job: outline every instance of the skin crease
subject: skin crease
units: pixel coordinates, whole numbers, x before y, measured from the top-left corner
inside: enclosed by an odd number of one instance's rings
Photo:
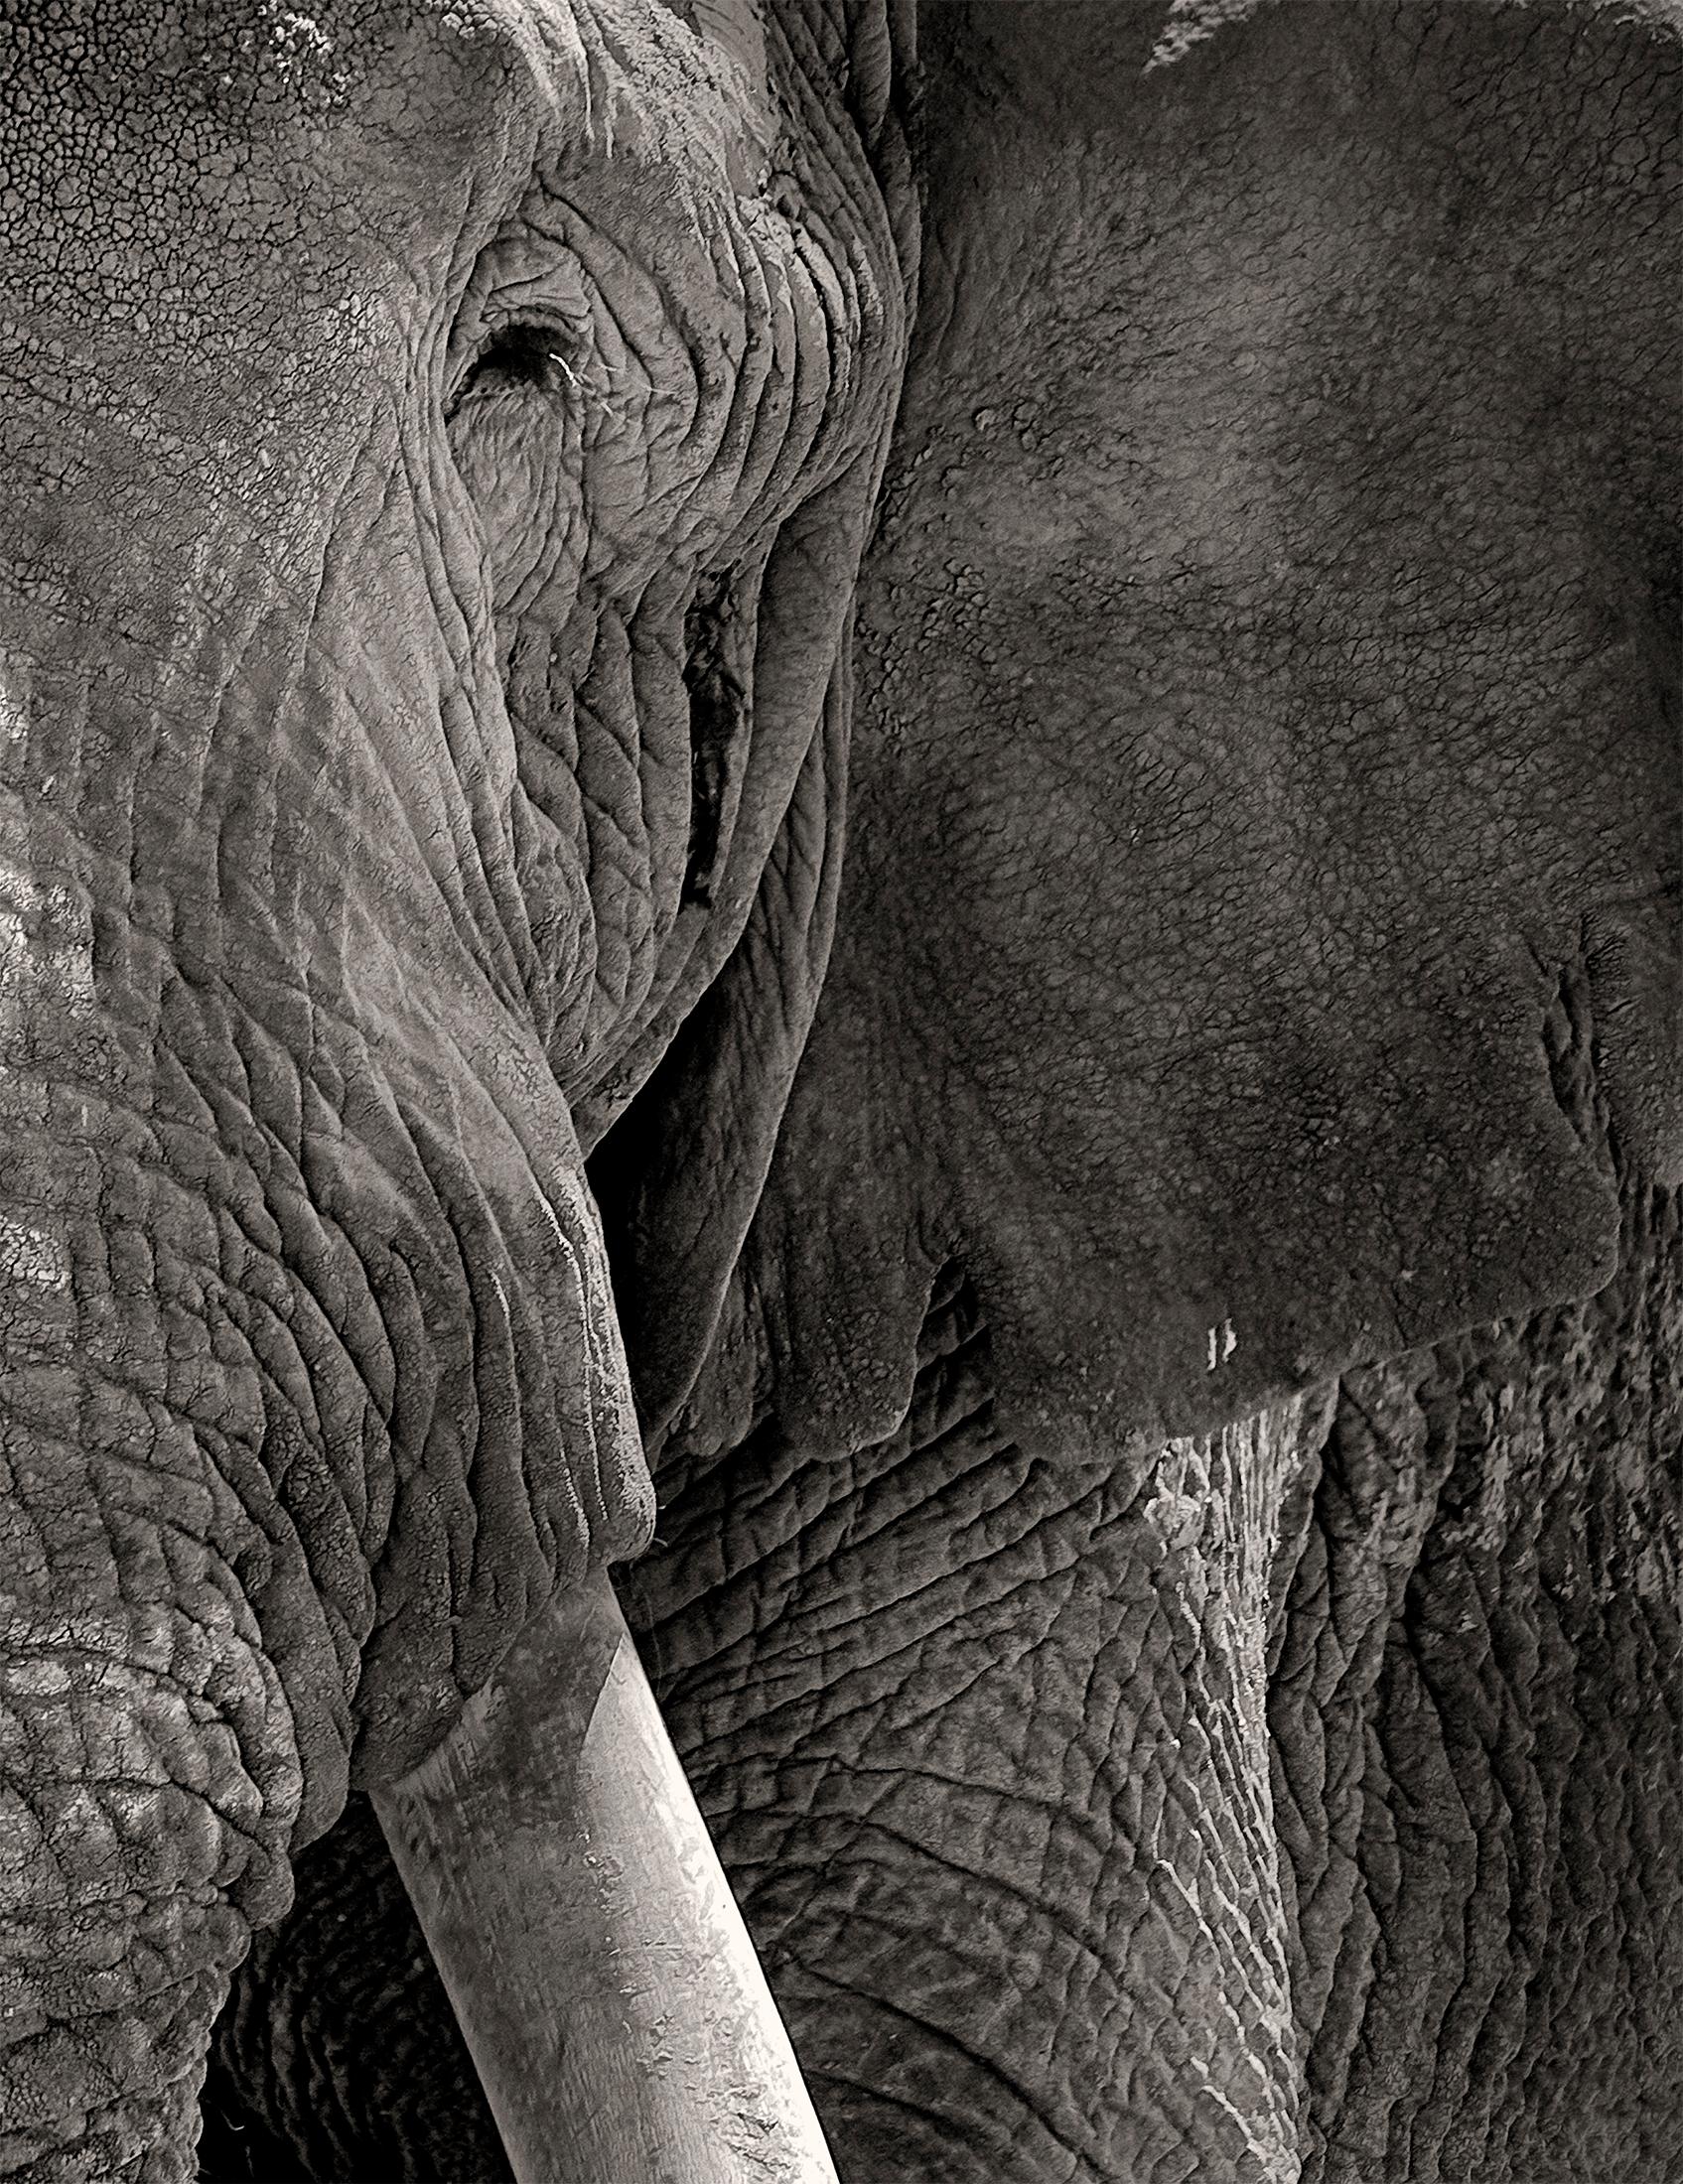
[[[167,808],[163,786],[91,785],[32,868],[74,884],[30,899],[31,1060],[91,975],[116,1059],[51,1053],[64,1085],[119,1083],[152,1130],[133,1172],[100,1172],[69,1290],[95,1295],[91,1236],[159,1239],[113,1297],[121,1361],[164,1359],[155,1400],[185,1419],[171,1520],[185,1493],[229,1638],[191,1684],[177,1635],[146,1718],[177,1795],[226,1811],[262,1870],[192,1867],[176,1894],[237,1914],[214,1936],[213,1967],[284,1906],[286,1855],[332,1821],[353,1737],[364,1780],[403,1763],[553,1576],[639,1535],[633,1459],[560,1549],[546,1494],[610,1414],[608,1364],[569,1396],[536,1388],[599,1304],[587,1215],[552,1156],[576,1134],[592,1164],[660,1500],[659,1542],[624,1588],[848,2176],[1436,2179],[1665,2175],[1676,2093],[1676,1232],[1663,1022],[1676,718],[1659,437],[1671,415],[1661,68],[1671,57],[1613,16],[925,8],[916,335],[858,618],[848,876],[828,983],[779,1127],[824,962],[847,671],[836,667],[899,360],[895,284],[912,270],[881,24],[782,21],[772,59],[803,172],[761,187],[797,236],[835,245],[809,289],[775,244],[746,330],[794,328],[734,438],[726,389],[698,371],[690,431],[654,431],[652,389],[707,352],[750,372],[671,202],[689,186],[726,222],[757,133],[686,135],[659,39],[618,66],[657,148],[617,169],[555,62],[535,95],[502,53],[402,61],[362,102],[290,29],[287,97],[345,112],[320,226],[285,257],[387,300],[370,334],[306,327],[276,290],[230,313],[304,360],[315,434],[238,437],[272,390],[210,316],[124,340],[69,312],[80,344],[32,356],[25,469],[79,460],[52,405],[104,419],[117,445],[125,370],[177,447],[100,446],[116,536],[147,518],[160,574],[111,570],[111,527],[65,517],[30,577],[116,592],[145,718],[189,724],[227,689],[290,724],[298,774],[237,796],[224,732],[159,740],[236,814],[271,805],[309,819],[282,840],[246,823],[195,888],[197,841],[138,859],[158,908],[119,916],[99,887],[126,800]],[[301,1864],[292,1924],[260,1941],[223,2015],[206,2136],[209,2175],[497,2175],[499,2157],[358,1801]],[[97,1413],[87,1499],[28,1520],[47,1541],[43,1599],[78,1581],[168,1613],[185,1584],[108,1469],[136,1430]],[[474,387],[488,298],[544,297],[543,325],[589,332],[533,378],[529,344]],[[481,1417],[432,1439],[404,1405],[429,1346],[477,1385]],[[221,529],[164,490],[181,446],[220,450]],[[346,1288],[385,1189],[424,1252]],[[188,2089],[214,1972],[146,2041]],[[501,1351],[451,1319],[462,1286],[532,1313]],[[56,1260],[6,1231],[26,1304],[51,1342]],[[305,645],[277,607],[273,555],[313,571]],[[285,192],[217,233],[260,270]],[[179,1804],[147,1822],[151,1886],[190,1832]],[[166,261],[197,229],[154,183]],[[136,1299],[152,1281],[177,1308],[154,1336]]]

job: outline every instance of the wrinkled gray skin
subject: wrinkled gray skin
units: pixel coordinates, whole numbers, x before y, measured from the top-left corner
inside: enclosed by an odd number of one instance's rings
[[[13,4],[5,165],[0,1242],[5,1345],[0,1864],[0,2174],[170,2182],[187,2174],[202,2051],[243,1951],[206,2098],[208,2176],[487,2180],[506,2171],[361,1797],[426,1752],[547,1589],[643,1544],[649,1497],[618,1364],[618,1308],[661,1514],[622,1591],[849,2178],[1658,2184],[1676,2172],[1683,2085],[1678,1530],[1677,673],[1674,33],[1628,9],[929,7],[908,11],[773,0],[755,53],[639,0],[69,8]]]
[[[830,933],[852,590],[901,372],[906,281],[885,187],[887,38],[867,11],[849,93],[830,87],[816,24],[790,21],[771,95],[725,46],[664,8],[348,0],[310,12],[230,0],[15,6],[6,27],[3,478],[0,1247],[5,1342],[0,1751],[8,1922],[0,1948],[0,2174],[164,2181],[188,2174],[204,2047],[251,1932],[286,1911],[291,1857],[335,1823],[351,1783],[388,1780],[421,1758],[552,1588],[644,1545],[652,1507],[582,1153],[631,1099],[703,993],[736,1005],[756,1043],[719,1091],[737,1130],[709,1218],[742,1234]]]

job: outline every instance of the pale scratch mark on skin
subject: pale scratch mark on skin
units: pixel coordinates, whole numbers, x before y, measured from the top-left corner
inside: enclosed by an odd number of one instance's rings
[[[1230,1320],[1224,1319],[1217,1326],[1211,1326],[1207,1331],[1206,1339],[1207,1343],[1206,1367],[1207,1371],[1214,1371],[1232,1355],[1238,1344],[1238,1339]]]
[[[1227,2084],[1218,2083],[1205,2058],[1193,2052],[1186,2056],[1204,2098],[1218,2105],[1242,2134],[1247,2151],[1260,2161],[1265,2184],[1285,2184],[1298,2173],[1286,2121],[1273,2107],[1261,2058],[1246,2045],[1253,2036],[1224,1984],[1209,1992],[1209,2000],[1235,2037],[1235,2047],[1220,2054]],[[1178,1897],[1202,1932],[1222,1934],[1236,1958],[1248,1958],[1261,1975],[1255,1992],[1270,1994],[1263,2019],[1278,2040],[1290,2037],[1289,2010],[1255,1943],[1250,1909],[1216,1886],[1212,1891],[1220,1916],[1211,1918],[1211,1904],[1192,1890],[1168,1861],[1153,1861],[1158,1884]],[[1232,2081],[1242,2069],[1254,2078],[1262,2107],[1246,2111],[1234,2101]]]
[[[0,1030],[17,1024],[27,1007],[48,1002],[76,1016],[85,1015],[92,1007],[91,925],[86,907],[67,887],[41,886],[32,875],[10,864],[0,863]]]
[[[1270,2141],[1259,2134],[1256,2117],[1239,2109],[1225,2089],[1217,2083],[1202,2058],[1192,2054],[1187,2059],[1198,2081],[1202,2099],[1217,2106],[1241,2134],[1245,2152],[1263,2165],[1260,2174],[1267,2184],[1294,2184],[1300,2170],[1296,2154],[1278,2130]]]
[[[280,45],[306,44],[325,56],[334,51],[332,40],[314,17],[292,9],[283,9],[271,15],[271,40]]]
[[[1264,4],[1264,0],[1171,0],[1166,19],[1143,72],[1174,66],[1195,46],[1217,35],[1223,28],[1240,23]]]
[[[26,696],[9,674],[0,671],[0,741],[11,747],[23,743],[28,727],[28,709]]]
[[[0,1274],[49,1292],[64,1293],[70,1286],[70,1270],[66,1249],[61,1241],[9,1216],[0,1214]]]
[[[297,78],[308,69],[316,75],[332,103],[341,102],[350,88],[350,72],[342,68],[329,71],[322,66],[334,58],[336,51],[334,40],[313,14],[268,0],[263,11],[268,23],[268,45],[282,78]]]

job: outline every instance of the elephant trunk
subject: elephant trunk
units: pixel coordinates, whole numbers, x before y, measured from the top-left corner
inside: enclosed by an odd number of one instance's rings
[[[141,603],[175,596],[167,572],[133,587],[119,635],[9,602],[0,673],[0,2172],[39,2184],[169,2183],[192,2174],[196,2096],[210,2028],[251,1931],[285,1912],[292,1854],[334,1823],[352,1778],[399,1775],[437,1741],[530,1614],[601,1558],[636,1552],[649,1524],[648,1493],[597,1224],[568,1111],[528,1021],[466,950],[454,867],[395,863],[401,779],[355,758],[358,733],[425,712],[426,689],[354,691],[283,622],[246,638],[241,660],[182,662],[192,630],[160,627],[146,656]],[[393,896],[416,934],[404,971],[377,918]]]
[[[55,812],[62,771],[22,792],[28,742],[42,715],[18,704],[15,675],[0,728],[0,2173],[46,2184],[119,2178],[169,2184],[193,2174],[197,2091],[212,2021],[252,1929],[280,1917],[291,1900],[289,1851],[301,1825],[318,1833],[345,1797],[356,1603],[321,1599],[311,1578],[301,1512],[326,1487],[320,1415],[305,1391],[305,1357],[321,1359],[320,1403],[330,1409],[334,1345],[322,1312],[286,1283],[249,1163],[228,1152],[203,1105],[194,1128],[187,1074],[161,1049],[142,1058],[122,1007],[98,994],[106,943],[88,887],[89,841]],[[294,1453],[293,1475],[277,1485],[266,1466],[281,1448]],[[131,969],[143,952],[131,927],[122,943]]]

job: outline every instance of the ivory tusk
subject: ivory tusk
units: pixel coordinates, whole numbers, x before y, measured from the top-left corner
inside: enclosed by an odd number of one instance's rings
[[[451,1737],[410,1775],[373,1795],[374,1806],[474,2057],[518,2184],[836,2184],[836,2175],[782,2021],[653,1699],[606,1571],[557,1601],[524,1632],[490,1686],[470,1703]]]

